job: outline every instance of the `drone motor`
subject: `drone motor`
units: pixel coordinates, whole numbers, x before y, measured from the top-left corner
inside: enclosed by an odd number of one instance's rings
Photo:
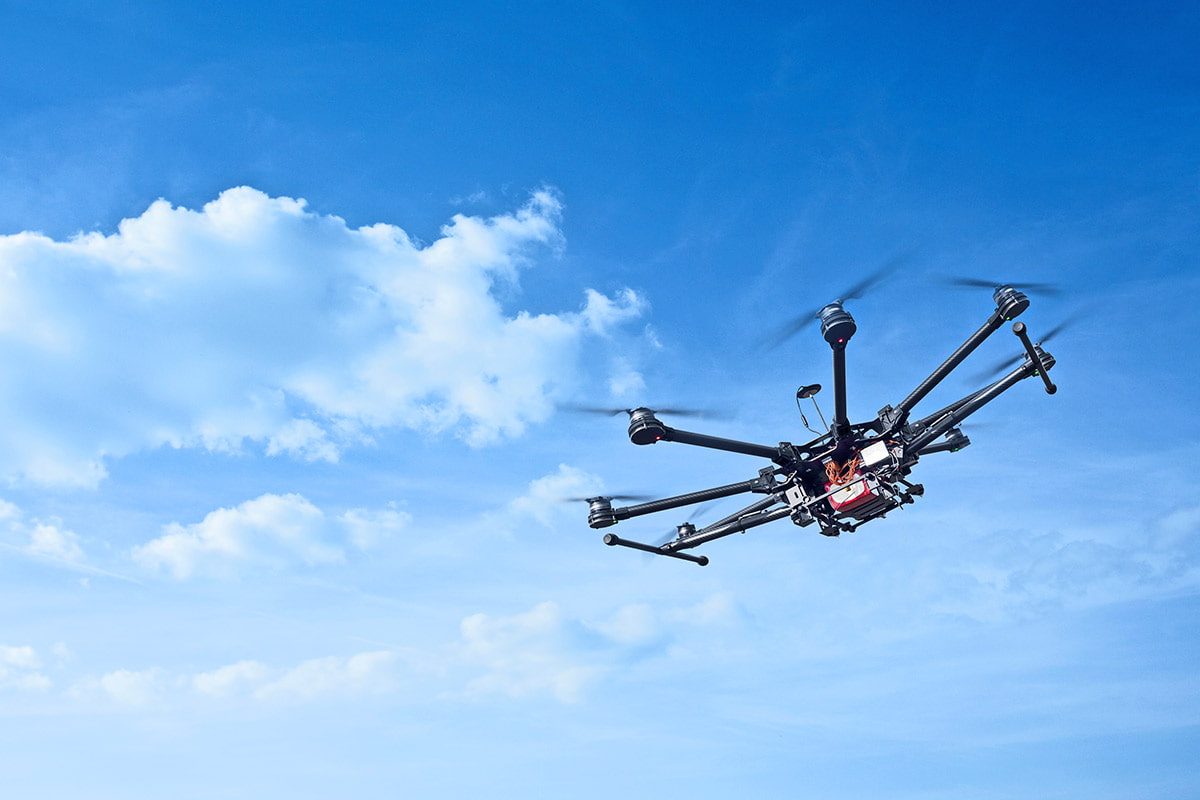
[[[651,444],[666,437],[666,426],[656,418],[652,410],[644,408],[639,408],[631,411],[628,432],[629,437],[632,443],[639,445]]]

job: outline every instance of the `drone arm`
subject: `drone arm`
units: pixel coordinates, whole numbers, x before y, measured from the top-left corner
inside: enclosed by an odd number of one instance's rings
[[[919,456],[924,456],[940,452],[955,452],[962,449],[970,444],[969,438],[964,435],[959,435],[951,441],[938,442],[924,446],[917,454]]]
[[[907,396],[895,409],[896,419],[904,419],[913,407],[931,391],[972,352],[992,334],[1000,328],[1005,320],[998,309],[992,313],[988,320]]]
[[[848,435],[851,427],[847,417],[845,342],[832,343],[835,411],[832,426],[834,437],[839,439]]]
[[[780,502],[778,497],[771,495],[688,536],[685,536],[663,545],[663,549],[672,551],[692,548],[709,541],[770,522],[788,515],[791,510],[785,506],[770,512],[765,510]]]
[[[752,504],[706,526],[698,532],[702,533],[708,530],[712,530],[768,508],[778,502],[778,498],[773,495],[759,500]]]
[[[661,440],[676,442],[743,454],[775,460],[780,459],[780,451],[778,446],[768,446],[717,437],[663,426]]]
[[[912,428],[921,429],[927,428],[948,414],[959,409],[993,387],[999,384],[1001,381],[996,382],[965,397],[913,423]]]
[[[612,509],[615,519],[620,520],[725,497],[757,490],[765,490],[767,483],[762,475],[750,480],[630,506]]]
[[[909,452],[920,453],[935,440],[959,424],[967,417],[1011,387],[1031,374],[1022,366],[957,408],[940,419],[907,444],[905,449]]]
[[[944,362],[894,409],[889,409],[886,417],[881,415],[885,429],[892,430],[903,424],[913,407],[985,340],[1005,322],[1016,318],[1028,308],[1030,302],[1024,294],[1011,286],[998,286],[992,294],[997,306],[986,322]],[[1032,354],[1032,345],[1026,348]]]
[[[1027,361],[1000,380],[983,390],[966,398],[914,439],[906,443],[906,448],[911,452],[919,453],[936,439],[961,423],[964,419],[1020,381],[1040,372],[1044,372],[1053,366],[1054,358],[1043,351],[1035,361]]]
[[[744,515],[724,525],[718,526],[710,526],[690,536],[667,544],[663,547],[672,551],[692,548],[713,540],[781,519],[790,515],[791,509],[785,505],[777,509]]]
[[[925,428],[937,421],[949,413],[958,409],[976,398],[1002,381],[997,381],[989,386],[979,390],[913,423],[913,428]],[[1023,323],[1014,323],[1014,333],[1020,338],[1030,360],[1026,363],[1035,363],[1040,360],[1033,345],[1030,341]],[[1054,394],[1058,389],[1050,380],[1046,370],[1041,370],[1034,374],[1040,374],[1046,386],[1047,393]]]

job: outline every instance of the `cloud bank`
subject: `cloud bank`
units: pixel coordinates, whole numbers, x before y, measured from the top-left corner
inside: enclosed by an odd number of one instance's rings
[[[547,418],[554,398],[569,389],[585,338],[605,336],[644,310],[641,298],[627,289],[610,297],[588,289],[577,310],[539,314],[505,309],[495,290],[514,286],[521,268],[561,246],[560,204],[551,192],[537,192],[521,209],[489,218],[455,215],[431,244],[417,243],[398,227],[384,223],[351,230],[341,218],[310,212],[303,201],[241,187],[228,190],[196,212],[159,199],[139,217],[123,220],[114,234],[85,233],[63,242],[30,231],[0,237],[0,409],[7,422],[0,434],[0,475],[44,484],[93,485],[105,476],[105,459],[163,446],[235,450],[252,441],[269,453],[307,460],[336,460],[341,449],[378,429],[393,427],[456,434],[474,446],[521,433],[527,424]]]

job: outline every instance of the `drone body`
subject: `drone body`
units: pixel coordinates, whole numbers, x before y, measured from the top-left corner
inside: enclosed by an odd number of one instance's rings
[[[588,526],[598,529],[613,526],[621,520],[743,493],[759,494],[764,497],[737,512],[700,529],[688,522],[678,525],[676,539],[656,546],[605,534],[604,542],[707,565],[707,557],[684,552],[707,542],[787,517],[797,526],[817,525],[824,536],[837,536],[913,501],[924,493],[923,487],[906,479],[920,458],[938,452],[957,451],[971,443],[958,427],[964,419],[1022,380],[1040,375],[1048,394],[1057,391],[1046,372],[1054,366],[1055,358],[1031,341],[1022,322],[1013,323],[1012,330],[1023,346],[1022,363],[999,380],[921,419],[910,419],[911,409],[987,338],[1030,306],[1027,296],[1010,285],[1000,285],[992,293],[997,306],[984,324],[897,406],[885,406],[874,420],[851,424],[846,413],[846,347],[858,328],[840,299],[817,311],[822,335],[832,350],[835,411],[828,432],[801,446],[786,442],[771,446],[720,438],[668,427],[648,408],[628,409],[630,441],[642,446],[666,440],[766,458],[772,463],[747,481],[614,509],[611,497],[589,497]],[[814,385],[798,389],[797,400],[814,395],[821,387]]]

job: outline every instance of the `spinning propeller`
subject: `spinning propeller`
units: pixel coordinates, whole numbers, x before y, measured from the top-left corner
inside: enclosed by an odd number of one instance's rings
[[[950,276],[942,279],[943,283],[956,288],[965,289],[981,288],[990,290],[994,290],[1002,286],[1009,286],[1025,293],[1043,296],[1058,296],[1062,294],[1062,288],[1055,284],[1040,283],[1000,282],[961,276]]]
[[[992,380],[1001,373],[1014,367],[1027,357],[1023,353],[998,363],[986,370],[979,372],[971,380]],[[1074,325],[1078,319],[1078,315],[1069,318],[1047,332],[1036,344],[1040,346],[1050,341],[1060,333]]]
[[[709,502],[698,505],[687,518],[684,522],[672,528],[666,533],[653,542],[654,546],[659,547],[668,543],[682,535],[687,534],[694,533],[696,529],[694,522],[701,514],[714,504]]]
[[[846,290],[837,297],[835,302],[842,303],[849,300],[858,299],[866,295],[869,290],[910,259],[910,254],[906,253],[890,259],[869,276]],[[777,347],[816,321],[819,313],[827,304],[795,317],[789,322],[779,327],[774,334],[764,339],[763,346],[769,350]]]
[[[623,413],[631,416],[638,411],[648,411],[653,414],[662,414],[674,416],[715,419],[724,416],[722,413],[703,409],[671,408],[658,408],[652,409],[644,407],[625,408],[600,407],[577,405],[564,405],[565,409],[578,412],[608,416],[617,416]]]
[[[612,494],[587,497],[567,497],[556,500],[561,503],[576,502],[591,502],[595,500],[600,499],[611,501],[615,500],[628,502],[637,501],[645,501],[653,499],[653,496],[642,494]]]

